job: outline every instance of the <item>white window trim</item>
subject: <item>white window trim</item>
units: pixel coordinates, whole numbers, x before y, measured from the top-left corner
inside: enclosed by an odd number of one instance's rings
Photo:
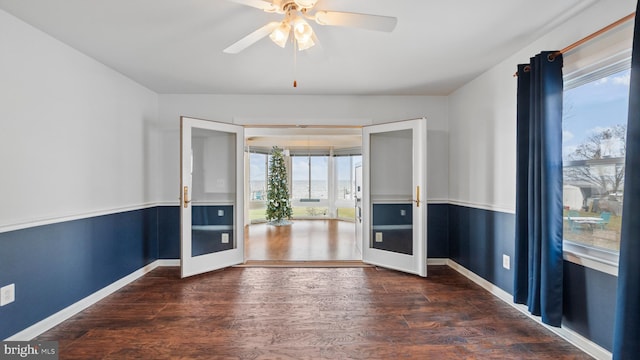
[[[588,246],[570,241],[564,239],[563,244],[563,256],[564,260],[589,268],[618,277],[618,263],[619,253],[599,248]]]

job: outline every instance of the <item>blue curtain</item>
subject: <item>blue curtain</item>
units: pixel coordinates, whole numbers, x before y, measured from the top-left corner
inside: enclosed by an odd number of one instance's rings
[[[514,262],[514,302],[528,305],[529,311],[534,315],[541,316],[543,323],[554,326],[560,326],[562,318],[563,259],[562,246],[562,228],[563,224],[562,193],[562,101],[563,90],[562,69],[562,55],[553,56],[557,52],[543,52],[531,59],[531,63],[518,66],[517,143],[516,212],[516,250]]]
[[[640,214],[640,24],[638,20],[638,11],[640,11],[640,3],[636,13],[633,47],[628,118],[623,209],[623,216],[621,228],[621,235],[617,297],[613,353],[613,359],[637,359],[640,355],[640,222],[637,218]]]

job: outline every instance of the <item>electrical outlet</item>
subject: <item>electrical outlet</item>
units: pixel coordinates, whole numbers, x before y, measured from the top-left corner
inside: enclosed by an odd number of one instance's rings
[[[375,242],[383,242],[383,233],[379,232],[376,232],[375,235]]]
[[[0,306],[4,306],[15,301],[15,284],[11,284],[0,288]]]
[[[406,216],[406,210],[402,209],[400,211],[400,215],[402,216]]]
[[[221,238],[221,242],[224,244],[228,244],[229,242],[229,234],[227,233],[222,233]]]
[[[508,270],[510,269],[510,256],[503,254],[503,268],[504,268]]]
[[[219,217],[225,216],[224,215],[224,210],[220,209],[217,211],[218,218]]]

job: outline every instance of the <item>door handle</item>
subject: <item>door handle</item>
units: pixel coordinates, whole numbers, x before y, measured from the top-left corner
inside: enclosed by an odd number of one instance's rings
[[[415,202],[417,207],[420,207],[420,186],[417,186],[416,189],[416,200],[413,201]]]
[[[183,204],[184,208],[187,208],[189,203],[191,202],[188,197],[188,186],[184,186],[183,191]]]

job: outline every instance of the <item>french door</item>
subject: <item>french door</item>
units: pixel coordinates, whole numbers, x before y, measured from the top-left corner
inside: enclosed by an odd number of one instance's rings
[[[419,275],[426,276],[427,245],[426,232],[427,205],[426,200],[426,150],[427,132],[425,118],[363,127],[363,241],[362,245],[363,261],[375,265]]]
[[[181,263],[181,277],[190,276],[242,263],[244,262],[243,218],[244,144],[244,132],[243,127],[235,125],[182,117],[181,122]]]

